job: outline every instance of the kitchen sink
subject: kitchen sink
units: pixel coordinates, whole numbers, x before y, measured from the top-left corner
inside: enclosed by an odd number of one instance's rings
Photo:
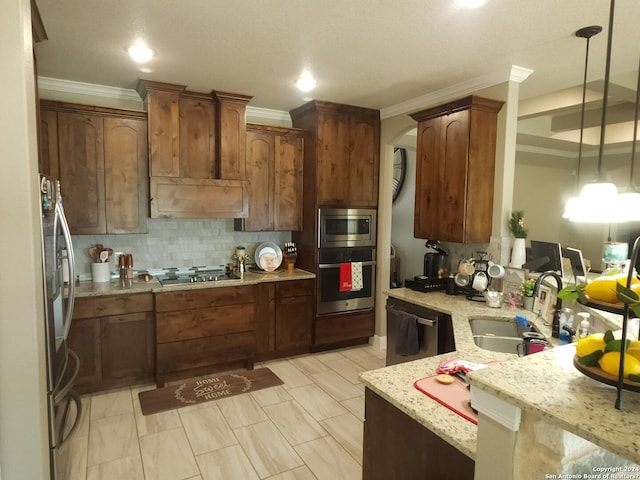
[[[521,338],[524,332],[536,331],[533,326],[525,327],[517,324],[515,318],[499,317],[474,317],[469,319],[470,326],[473,335],[489,335],[507,337],[514,337]]]
[[[478,347],[491,351],[516,354],[517,353],[517,345],[523,343],[523,334],[526,332],[537,332],[534,326],[525,327],[518,324],[515,318],[499,317],[474,317],[469,319],[471,329],[474,342]]]
[[[517,354],[517,345],[523,343],[523,339],[518,337],[507,337],[487,335],[474,335],[473,338],[475,344],[479,347],[483,349],[497,352]]]

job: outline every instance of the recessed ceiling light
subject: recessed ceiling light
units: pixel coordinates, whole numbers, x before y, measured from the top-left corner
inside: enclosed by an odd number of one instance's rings
[[[129,47],[128,52],[131,57],[135,62],[139,63],[143,63],[148,61],[152,58],[154,54],[153,50],[145,46],[141,45],[133,45]]]
[[[316,85],[316,81],[312,75],[309,71],[304,71],[296,82],[296,85],[298,89],[304,92],[311,91]]]

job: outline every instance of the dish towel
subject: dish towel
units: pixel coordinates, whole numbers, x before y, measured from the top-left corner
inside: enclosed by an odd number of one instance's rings
[[[394,309],[393,312],[396,316],[397,322],[397,333],[396,354],[404,356],[415,355],[419,353],[419,346],[417,322],[417,316],[413,314],[403,311]]]
[[[363,289],[363,279],[362,266],[362,262],[351,262],[351,270],[352,284],[351,291],[358,291]]]
[[[339,291],[341,292],[352,291],[352,270],[351,263],[341,263],[339,269]]]

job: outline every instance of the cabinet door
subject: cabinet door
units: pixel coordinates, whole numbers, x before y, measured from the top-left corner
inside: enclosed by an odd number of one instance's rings
[[[59,112],[58,117],[59,147],[60,157],[62,161],[60,165],[60,178],[67,219],[72,233],[77,234],[83,234],[104,233],[106,228],[105,205],[103,126],[103,117],[80,113]]]
[[[84,319],[74,319],[72,323],[67,342],[68,347],[78,355],[79,361],[79,372],[76,381],[76,388],[80,391],[90,391],[102,381],[101,333],[100,322],[100,318],[88,318]]]
[[[115,117],[104,117],[105,188],[106,194],[106,233],[147,233],[148,202],[147,143],[146,131],[147,127],[145,120],[119,118]]]
[[[142,312],[133,314],[105,317],[101,319],[102,345],[102,375],[104,380],[119,379],[134,379],[151,378],[154,370],[154,339],[153,316],[152,312]]]
[[[441,130],[441,141],[440,145],[441,151],[440,179],[441,185],[441,205],[447,207],[438,209],[439,220],[438,224],[439,228],[436,238],[443,241],[460,242],[465,242],[465,221],[474,219],[467,218],[467,213],[468,192],[467,187],[469,179],[468,159],[469,153],[469,109],[448,115],[442,119]]]
[[[179,93],[151,90],[147,94],[146,101],[148,113],[150,176],[175,177],[180,176],[179,159],[180,140],[179,135]]]
[[[276,147],[276,138],[272,133],[248,130],[247,135],[247,176],[249,192],[249,216],[243,222],[244,231],[272,231],[274,227],[274,210],[273,206],[274,200],[274,175]]]
[[[348,198],[347,191],[349,184],[349,157],[348,132],[349,122],[346,114],[321,112],[319,116],[317,135],[317,204],[325,205],[345,206]]]
[[[416,162],[416,176],[414,222],[414,237],[419,238],[437,238],[439,214],[441,207],[440,199],[441,195],[441,173],[438,160],[440,144],[441,117],[418,123],[417,142],[417,151],[419,155]]]
[[[378,203],[379,143],[379,122],[368,116],[352,115],[349,121],[349,142],[350,146],[349,167],[348,202],[349,206],[370,207],[376,207]]]
[[[313,300],[312,296],[295,297],[281,298],[276,300],[276,309],[275,324],[276,328],[275,337],[275,346],[277,351],[311,346],[312,334]]]
[[[274,231],[302,231],[303,178],[303,154],[304,142],[302,137],[285,135],[275,138],[275,152],[274,181],[275,186],[273,206]]]
[[[246,170],[245,156],[246,140],[246,105],[252,97],[249,96],[224,92],[212,92],[217,103],[216,113],[218,123],[216,143],[218,164],[217,179],[245,180]]]
[[[39,116],[40,120],[39,139],[39,172],[50,176],[59,180],[58,134],[57,112],[50,110],[42,109]]]
[[[469,138],[468,134],[469,112],[465,110],[425,121],[419,123],[417,146],[420,153],[416,163],[416,186],[414,220],[414,237],[419,238],[433,238],[443,241],[464,242],[468,172],[467,166]]]
[[[179,126],[180,130],[179,145],[180,177],[196,179],[215,179],[215,109],[210,96],[182,95],[179,102]]]

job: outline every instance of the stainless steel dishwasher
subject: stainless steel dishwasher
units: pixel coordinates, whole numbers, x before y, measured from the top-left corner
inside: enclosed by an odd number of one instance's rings
[[[387,303],[387,349],[386,364],[387,366],[436,355],[439,353],[439,322],[442,321],[445,315],[435,311],[393,298],[388,298]],[[400,324],[407,313],[414,316],[416,321],[418,342],[418,353],[414,355],[404,355],[398,352],[398,347],[400,343],[399,334]]]

